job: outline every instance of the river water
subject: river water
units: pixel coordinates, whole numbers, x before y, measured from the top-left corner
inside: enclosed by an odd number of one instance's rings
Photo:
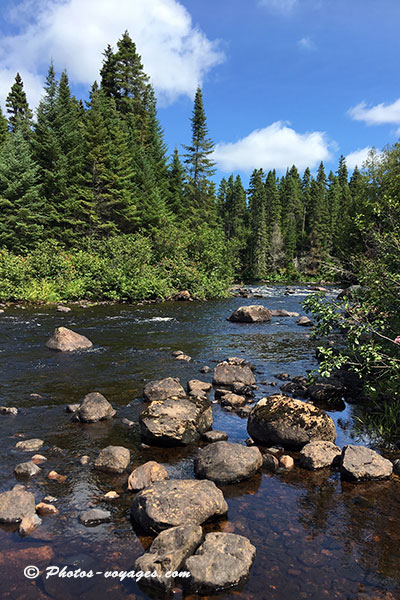
[[[316,367],[314,343],[307,328],[297,327],[295,318],[273,318],[269,324],[242,325],[225,320],[239,305],[261,303],[270,308],[302,312],[301,302],[310,291],[305,287],[295,287],[295,294],[284,296],[284,286],[261,287],[261,300],[232,298],[219,301],[138,305],[101,305],[84,308],[74,305],[71,314],[56,313],[55,307],[9,308],[0,317],[0,404],[20,408],[18,417],[0,417],[0,491],[8,490],[16,483],[12,468],[30,456],[14,448],[18,440],[39,437],[46,443],[39,452],[48,457],[40,473],[27,484],[38,502],[48,495],[55,497],[59,515],[43,517],[42,525],[30,536],[22,539],[14,527],[0,526],[0,597],[15,600],[46,599],[67,600],[80,596],[88,600],[149,598],[133,581],[105,578],[101,575],[82,580],[25,578],[22,571],[27,564],[44,569],[49,565],[69,565],[97,571],[133,569],[134,560],[152,541],[134,530],[128,516],[132,495],[125,490],[127,476],[110,476],[81,465],[79,459],[84,454],[94,459],[101,448],[113,444],[130,448],[133,468],[152,458],[164,464],[172,478],[192,478],[195,446],[172,449],[140,449],[137,416],[143,408],[142,393],[144,382],[169,376],[179,377],[184,386],[191,377],[211,381],[213,374],[203,375],[198,370],[206,364],[213,368],[217,362],[231,356],[241,356],[256,366],[257,399],[280,389],[269,385],[275,373],[285,371],[294,377]],[[220,593],[217,597],[255,600],[400,599],[400,479],[395,477],[386,482],[355,484],[341,482],[337,473],[326,471],[314,473],[295,467],[292,471],[273,474],[263,472],[246,482],[222,488],[229,506],[228,518],[205,525],[207,531],[235,532],[247,536],[258,550],[249,580],[241,588]],[[88,425],[74,423],[65,411],[65,405],[78,402],[90,391],[101,391],[117,410],[117,416],[109,421]],[[95,348],[81,353],[54,353],[43,346],[56,326],[64,325],[91,338]],[[247,438],[246,421],[213,403],[214,429],[226,430],[230,441],[243,442]],[[371,441],[354,433],[354,406],[346,406],[345,411],[329,413],[336,422],[338,445],[361,443],[373,446]],[[78,523],[79,512],[94,506],[112,511],[112,522],[89,528]],[[194,358],[189,364],[176,361],[170,352],[180,350]],[[64,484],[46,479],[49,470],[68,476]],[[101,498],[110,489],[121,494],[119,499],[107,502]],[[174,598],[196,599],[176,588]],[[136,423],[131,429],[120,421],[125,417]]]

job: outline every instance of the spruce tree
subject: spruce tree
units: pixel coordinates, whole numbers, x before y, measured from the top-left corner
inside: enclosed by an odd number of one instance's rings
[[[330,232],[329,221],[330,223],[327,201],[327,182],[323,162],[321,162],[318,170],[316,179],[311,182],[311,189],[310,226],[310,243],[313,254],[320,259],[327,251]]]
[[[185,174],[184,168],[179,156],[178,149],[175,147],[169,167],[168,174],[168,188],[169,186],[168,203],[172,214],[176,216],[178,222],[184,221],[187,216],[187,209],[184,196]]]
[[[255,169],[250,177],[249,188],[249,199],[250,221],[251,230],[249,254],[250,266],[250,276],[256,280],[264,279],[267,275],[268,251],[268,236],[266,222],[266,202],[264,180],[264,174],[262,169]]]
[[[330,218],[329,227],[329,233],[327,247],[330,252],[334,252],[336,254],[341,242],[340,237],[338,234],[341,227],[340,223],[342,216],[340,213],[341,189],[340,180],[338,176],[334,175],[331,170],[328,177],[328,187],[327,200]]]
[[[0,106],[0,148],[4,142],[5,143],[8,137],[8,125],[7,120],[3,114],[3,113]]]
[[[25,124],[18,121],[18,116],[14,128],[14,132],[1,147],[0,152],[0,246],[3,246],[16,253],[23,253],[32,248],[41,239],[46,223],[44,202],[41,197],[41,188],[39,180],[39,168],[32,158],[30,145],[25,136]]]
[[[19,73],[16,73],[15,81],[6,99],[6,105],[10,130],[15,131],[17,124],[23,129],[25,137],[29,134],[33,116],[28,104],[24,88],[22,79]]]
[[[186,151],[185,159],[187,183],[186,190],[188,201],[194,212],[198,211],[203,218],[205,217],[213,221],[216,217],[215,199],[214,196],[215,190],[214,185],[210,178],[215,172],[214,166],[215,164],[210,157],[214,148],[214,144],[208,136],[208,131],[203,103],[202,94],[200,87],[198,87],[195,95],[193,112],[191,118],[192,140],[190,146],[183,146]]]

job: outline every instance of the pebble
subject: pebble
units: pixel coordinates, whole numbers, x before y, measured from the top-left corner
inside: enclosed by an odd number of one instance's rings
[[[0,414],[7,415],[16,416],[18,413],[18,409],[15,407],[9,407],[1,406],[0,409]]]
[[[292,469],[294,466],[294,461],[292,457],[288,455],[284,455],[280,457],[279,462],[279,466],[285,469]]]
[[[54,505],[43,502],[40,502],[36,507],[36,511],[39,515],[44,516],[54,515],[59,513],[59,511]]]
[[[56,471],[53,470],[49,472],[48,477],[49,479],[57,481],[60,483],[65,483],[65,482],[67,478],[65,475],[58,474]]]
[[[31,452],[36,451],[42,447],[45,441],[35,438],[33,439],[32,439],[21,441],[16,444],[16,448],[24,451]]]

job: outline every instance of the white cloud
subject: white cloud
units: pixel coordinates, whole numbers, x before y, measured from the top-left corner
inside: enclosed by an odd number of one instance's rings
[[[3,101],[7,94],[17,71],[21,72],[30,102],[35,105],[40,97],[42,77],[52,58],[57,71],[67,69],[71,83],[89,86],[97,79],[102,60],[102,52],[108,43],[114,46],[125,29],[129,31],[143,60],[145,70],[150,75],[157,94],[164,103],[172,102],[181,95],[193,96],[195,90],[210,69],[225,60],[217,42],[209,40],[203,32],[193,25],[190,14],[178,0],[117,0],[65,0],[28,0],[15,6],[9,17],[12,22],[16,7],[23,16],[22,27],[19,34],[3,37],[0,41],[0,96]]]
[[[365,122],[368,125],[391,124],[400,124],[400,98],[391,104],[386,104],[382,103],[368,108],[367,103],[363,102],[348,110],[348,113],[352,119]]]
[[[368,158],[372,150],[374,153],[377,159],[382,153],[371,147],[368,146],[361,149],[357,149],[357,150],[350,153],[346,156],[346,163],[347,167],[351,170],[356,166],[361,170],[365,162]]]
[[[285,123],[278,121],[265,128],[252,131],[249,135],[233,143],[217,143],[213,157],[222,171],[227,172],[242,170],[248,172],[256,168],[284,170],[294,164],[301,170],[307,167],[313,168],[322,160],[329,160],[331,155],[325,133],[321,132],[309,132],[302,134],[289,127]]]
[[[259,4],[273,11],[274,12],[278,12],[286,14],[291,13],[295,7],[299,4],[299,0],[259,0]]]
[[[316,50],[316,46],[312,39],[308,36],[306,36],[301,38],[298,42],[298,47],[303,50],[312,51]]]

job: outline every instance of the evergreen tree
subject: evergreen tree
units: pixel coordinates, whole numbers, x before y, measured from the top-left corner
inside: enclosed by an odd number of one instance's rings
[[[4,142],[5,143],[8,137],[8,125],[7,120],[3,114],[3,113],[0,106],[0,148]]]
[[[185,179],[185,171],[179,156],[178,150],[175,146],[168,172],[168,186],[169,190],[168,197],[168,202],[171,212],[177,217],[178,221],[182,221],[186,219],[187,215],[187,207],[185,201],[184,191]]]
[[[266,222],[266,201],[264,181],[264,174],[262,169],[255,169],[250,177],[249,188],[249,204],[251,231],[249,256],[250,260],[250,276],[256,280],[264,279],[267,275],[268,251],[268,238]]]
[[[310,210],[310,243],[313,254],[321,258],[326,252],[328,247],[328,241],[330,233],[329,229],[329,214],[327,204],[327,182],[323,162],[321,162],[319,166],[316,179],[312,181],[310,199],[311,203]]]
[[[9,115],[9,124],[11,131],[15,131],[17,124],[23,129],[25,136],[29,133],[33,116],[28,104],[24,88],[22,79],[19,73],[16,73],[15,81],[6,99],[6,104],[7,112]]]
[[[217,215],[220,220],[224,225],[224,231],[225,229],[225,208],[228,192],[228,181],[223,177],[220,182],[220,183],[217,195]]]
[[[24,122],[19,123],[17,118],[13,135],[9,137],[0,150],[0,246],[4,246],[16,253],[23,253],[34,246],[42,237],[46,221],[44,216],[45,210],[41,196],[41,192],[39,180],[39,168],[32,158],[30,145],[25,136]]]
[[[210,157],[214,148],[214,144],[208,136],[208,131],[200,86],[196,91],[192,116],[191,120],[192,140],[190,146],[184,146],[186,151],[185,158],[187,181],[186,192],[189,204],[192,206],[194,211],[200,211],[203,217],[205,216],[210,219],[215,219],[216,215],[214,192],[214,185],[209,179],[215,172],[214,163]]]
[[[328,243],[327,247],[330,252],[334,251],[335,255],[339,246],[340,248],[340,237],[338,234],[340,227],[341,216],[340,212],[341,194],[341,186],[339,177],[334,175],[331,170],[328,177],[328,187],[327,200],[330,218]]]
[[[101,88],[108,97],[112,97],[115,101],[119,95],[119,94],[116,82],[116,57],[111,46],[108,44],[103,54],[104,57],[101,70],[100,69],[101,83]]]
[[[302,229],[302,236],[303,240],[309,236],[311,227],[311,190],[312,176],[309,168],[307,167],[304,172],[302,182],[302,201],[304,213],[302,214],[304,215]]]
[[[283,250],[283,241],[281,227],[281,207],[275,170],[268,172],[265,183],[266,207],[266,227],[268,239],[267,245],[268,251],[268,263],[273,273],[276,272],[283,264],[284,255]]]
[[[282,232],[288,265],[292,266],[301,237],[303,222],[302,185],[297,169],[293,166],[282,179],[279,185],[282,210]]]

